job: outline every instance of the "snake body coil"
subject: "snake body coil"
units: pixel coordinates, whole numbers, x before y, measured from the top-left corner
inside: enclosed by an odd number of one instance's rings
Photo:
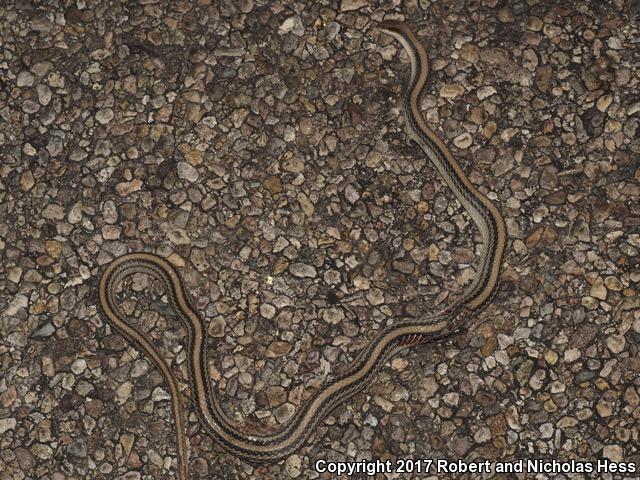
[[[367,347],[361,351],[345,372],[311,396],[277,432],[247,432],[226,416],[207,370],[207,356],[203,321],[190,303],[179,275],[171,264],[159,256],[149,253],[130,253],[117,258],[105,269],[100,281],[99,298],[104,316],[115,329],[147,355],[160,370],[167,382],[170,391],[177,434],[179,479],[188,480],[187,443],[177,382],[169,366],[144,335],[129,324],[116,299],[116,291],[125,278],[135,273],[145,273],[161,282],[172,306],[188,334],[187,364],[193,405],[205,429],[225,450],[246,461],[256,463],[271,463],[286,457],[296,451],[315,430],[316,426],[338,405],[347,401],[368,385],[384,363],[401,349],[449,335],[459,329],[468,319],[472,313],[476,313],[489,302],[497,284],[505,243],[505,231],[503,219],[496,207],[472,185],[445,145],[427,126],[419,110],[418,102],[428,74],[428,58],[423,47],[406,24],[389,20],[380,25],[381,30],[398,40],[407,52],[411,63],[411,75],[402,99],[408,132],[423,150],[474,222],[481,234],[483,248],[473,282],[458,299],[438,313],[400,320],[392,326],[380,331]]]

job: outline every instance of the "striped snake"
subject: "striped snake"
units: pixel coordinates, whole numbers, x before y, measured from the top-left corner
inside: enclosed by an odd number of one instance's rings
[[[249,432],[247,427],[236,424],[225,413],[213,382],[207,372],[207,354],[203,321],[191,304],[178,272],[167,260],[150,253],[132,253],[117,257],[105,270],[99,283],[99,298],[103,313],[109,323],[129,341],[148,356],[161,372],[169,386],[176,429],[179,476],[181,480],[188,480],[188,462],[187,440],[183,421],[180,394],[176,380],[169,366],[145,335],[130,325],[116,298],[116,293],[125,278],[135,273],[145,273],[160,281],[172,307],[188,333],[187,361],[192,403],[204,428],[228,452],[250,463],[271,463],[289,456],[303,444],[325,417],[337,406],[347,401],[367,386],[375,377],[380,368],[395,354],[405,348],[448,336],[465,324],[472,314],[479,312],[491,299],[498,281],[505,243],[505,230],[502,216],[492,202],[472,185],[446,146],[426,124],[418,104],[428,73],[428,58],[424,48],[406,23],[385,20],[379,28],[400,42],[410,58],[411,74],[402,97],[407,131],[428,157],[480,231],[483,247],[474,278],[460,297],[439,312],[401,319],[378,332],[374,339],[362,350],[343,373],[315,393],[276,431],[256,430]]]

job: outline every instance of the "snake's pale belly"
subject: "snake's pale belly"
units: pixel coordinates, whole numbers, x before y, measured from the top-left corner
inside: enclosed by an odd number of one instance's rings
[[[116,299],[116,291],[124,279],[135,273],[145,273],[161,282],[173,309],[188,333],[187,361],[192,402],[203,426],[219,445],[235,456],[252,463],[271,463],[287,457],[299,448],[314,431],[316,426],[338,405],[347,401],[368,385],[389,358],[404,348],[447,336],[459,329],[472,315],[480,311],[490,300],[497,285],[505,244],[504,220],[494,204],[473,186],[442,141],[429,129],[418,107],[418,102],[428,74],[428,59],[424,49],[407,24],[391,21],[380,24],[380,30],[399,40],[411,60],[411,75],[403,97],[403,103],[408,132],[428,157],[480,231],[483,248],[473,281],[461,296],[441,311],[417,317],[397,320],[393,326],[380,331],[367,347],[362,350],[344,373],[310,397],[277,432],[248,432],[225,414],[212,381],[206,372],[207,358],[204,323],[191,305],[178,272],[168,261],[152,253],[130,253],[117,258],[105,269],[99,283],[99,298],[103,313],[110,324],[149,358],[163,374],[171,395],[178,447],[178,475],[181,480],[188,480],[188,449],[179,390],[175,377],[166,361],[143,334],[129,324]]]

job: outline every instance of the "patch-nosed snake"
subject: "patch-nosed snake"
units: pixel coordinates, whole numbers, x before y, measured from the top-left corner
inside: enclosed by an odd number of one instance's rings
[[[166,259],[150,253],[131,253],[116,258],[103,272],[99,286],[99,300],[105,317],[116,330],[145,354],[159,368],[169,387],[177,437],[178,475],[181,480],[188,480],[188,459],[187,440],[182,417],[181,395],[174,375],[169,366],[145,335],[130,325],[116,298],[118,288],[125,278],[136,273],[145,273],[161,282],[171,305],[188,333],[187,361],[192,403],[203,426],[216,442],[233,455],[251,463],[271,463],[287,457],[297,450],[316,429],[319,423],[337,406],[347,401],[367,386],[382,366],[397,352],[408,347],[448,336],[463,326],[473,314],[478,313],[491,299],[499,278],[506,237],[503,218],[495,205],[470,182],[446,146],[427,125],[419,109],[419,100],[428,75],[428,59],[425,49],[405,22],[386,21],[379,25],[380,29],[400,42],[410,59],[411,73],[403,95],[403,104],[407,131],[428,157],[480,231],[482,242],[482,250],[473,280],[460,297],[439,312],[399,320],[394,324],[379,331],[375,337],[356,357],[345,372],[316,392],[276,432],[248,431],[227,417],[207,369],[207,355],[203,320],[191,305],[183,283],[175,268]]]

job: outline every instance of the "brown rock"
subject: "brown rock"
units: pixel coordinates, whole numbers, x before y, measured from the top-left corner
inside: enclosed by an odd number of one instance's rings
[[[285,355],[290,351],[292,347],[288,342],[280,341],[273,341],[268,347],[264,355],[268,358],[276,358],[281,357]]]
[[[581,77],[587,89],[591,91],[597,90],[601,86],[602,82],[593,74],[587,68],[583,67],[581,70]]]
[[[283,188],[280,180],[276,175],[271,175],[266,178],[263,183],[265,188],[272,194],[277,194],[282,192]]]
[[[35,181],[33,175],[30,170],[27,170],[21,175],[20,180],[20,188],[24,191],[28,191],[32,189],[35,184]]]
[[[528,17],[525,23],[525,28],[532,31],[541,31],[544,25],[543,21],[539,18],[535,16],[532,16]]]
[[[535,84],[538,89],[539,90],[544,93],[548,91],[551,85],[552,71],[552,67],[548,65],[544,65],[538,67],[536,71],[535,80]]]
[[[527,237],[525,241],[525,245],[530,249],[535,247],[540,241],[544,230],[544,226],[539,226]]]
[[[141,180],[137,179],[134,179],[129,182],[122,182],[117,184],[115,188],[118,194],[122,196],[126,196],[132,193],[141,189],[143,184]]]
[[[498,12],[497,16],[498,20],[502,23],[513,23],[515,20],[512,9],[508,7],[502,7]]]
[[[482,348],[481,347],[481,352],[482,356],[486,357],[490,355],[496,350],[497,344],[497,340],[495,336],[490,336],[492,337],[487,338]]]

